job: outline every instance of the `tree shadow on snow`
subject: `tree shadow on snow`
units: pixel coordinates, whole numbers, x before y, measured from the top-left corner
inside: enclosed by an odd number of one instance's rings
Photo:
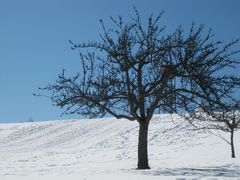
[[[138,170],[134,171],[137,172],[139,174],[157,176],[187,176],[206,177],[240,177],[240,166],[234,166],[229,165],[225,166],[213,167],[193,168],[184,168],[166,169],[160,169],[154,170],[156,169],[144,170],[140,171]]]

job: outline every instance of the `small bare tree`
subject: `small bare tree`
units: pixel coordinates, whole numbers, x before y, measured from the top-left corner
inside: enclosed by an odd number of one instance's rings
[[[202,106],[196,111],[190,114],[191,115],[189,120],[198,128],[202,128],[212,130],[217,130],[217,134],[213,133],[229,144],[231,147],[231,157],[235,159],[234,136],[234,132],[240,129],[240,102],[233,102],[229,103],[220,103],[222,104],[217,103],[211,106],[207,105]],[[229,140],[228,140],[221,135],[218,131],[223,132],[230,133],[230,136]]]
[[[138,169],[149,169],[147,144],[149,123],[153,116],[153,114],[162,108],[168,106],[172,109],[171,103],[164,102],[179,102],[177,101],[165,101],[171,97],[183,98],[190,101],[193,96],[198,97],[198,101],[207,97],[208,91],[216,91],[220,90],[218,83],[225,84],[222,76],[215,74],[226,67],[234,66],[237,61],[232,56],[238,52],[228,52],[237,41],[224,45],[223,41],[214,42],[211,31],[205,33],[202,26],[197,28],[193,25],[188,35],[183,31],[182,27],[177,28],[175,32],[167,34],[165,26],[159,26],[161,14],[155,18],[151,16],[145,26],[136,10],[135,10],[136,16],[129,22],[124,22],[122,18],[112,19],[113,24],[112,28],[107,29],[103,22],[104,21],[100,21],[104,32],[100,36],[101,42],[75,43],[71,41],[72,48],[81,50],[80,54],[81,66],[80,73],[75,76],[68,78],[63,70],[56,82],[41,89],[52,92],[50,98],[55,105],[65,109],[64,113],[71,114],[75,113],[93,117],[97,116],[112,115],[118,119],[123,118],[139,123],[138,156]],[[169,90],[168,81],[177,80],[176,86]],[[175,112],[177,108],[170,111]],[[225,77],[228,81],[231,78]]]

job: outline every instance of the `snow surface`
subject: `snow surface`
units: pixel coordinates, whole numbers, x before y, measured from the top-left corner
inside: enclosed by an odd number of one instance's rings
[[[149,132],[149,144],[148,148],[149,154],[150,170],[136,170],[137,158],[137,150],[138,126],[137,122],[131,122],[123,119],[117,120],[113,118],[57,121],[20,123],[16,124],[0,124],[0,180],[62,180],[73,180],[112,179],[116,180],[121,179],[141,180],[170,179],[184,180],[185,179],[240,179],[240,134],[238,131],[235,136],[236,152],[237,159],[230,158],[230,146],[225,142],[211,133],[205,130],[197,131],[193,131],[191,125],[180,118],[176,115],[156,115],[150,123]]]

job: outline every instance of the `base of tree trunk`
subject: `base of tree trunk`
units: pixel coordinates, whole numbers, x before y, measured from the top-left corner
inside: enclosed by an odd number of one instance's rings
[[[148,128],[149,122],[144,121],[139,124],[139,133],[138,150],[138,163],[137,168],[140,169],[150,169],[148,162],[148,147],[147,149],[148,143]]]
[[[231,135],[231,157],[233,158],[237,157],[235,155],[234,140],[233,137],[234,139],[234,130],[232,130]]]
[[[145,169],[150,169],[149,165],[143,164],[138,164],[138,168],[136,168],[140,170]]]

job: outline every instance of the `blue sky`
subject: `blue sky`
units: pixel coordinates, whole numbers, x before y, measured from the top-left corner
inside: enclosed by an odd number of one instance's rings
[[[129,19],[133,13],[133,5],[137,8],[142,17],[147,17],[151,14],[157,14],[163,10],[166,11],[161,22],[167,26],[170,31],[182,24],[185,29],[194,21],[198,23],[205,24],[207,28],[212,28],[217,38],[223,40],[229,41],[236,38],[240,38],[240,25],[239,21],[240,13],[240,0],[0,0],[0,106],[0,123],[21,122],[25,121],[31,118],[36,121],[73,118],[80,118],[77,115],[60,117],[62,110],[52,106],[52,104],[48,99],[34,97],[32,94],[37,91],[37,87],[42,87],[56,80],[58,74],[63,68],[69,72],[77,72],[79,65],[78,51],[72,51],[67,40],[72,40],[75,42],[82,42],[90,40],[99,40],[98,36],[101,31],[99,19],[103,19],[108,24],[111,16],[115,17],[121,14],[125,19]]]

